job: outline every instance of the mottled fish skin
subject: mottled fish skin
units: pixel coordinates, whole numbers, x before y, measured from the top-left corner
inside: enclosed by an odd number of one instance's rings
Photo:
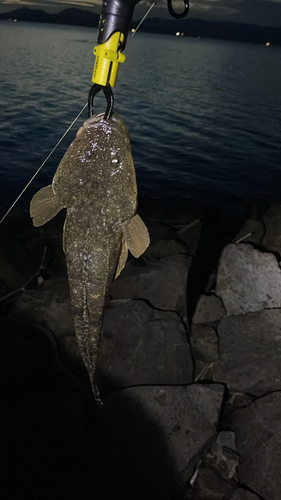
[[[149,236],[141,219],[136,215],[137,201],[137,186],[129,136],[124,123],[119,116],[114,115],[110,121],[103,120],[103,115],[96,115],[86,121],[61,161],[53,179],[52,186],[44,188],[37,193],[31,202],[31,213],[34,225],[40,225],[51,219],[63,206],[67,209],[63,240],[63,245],[66,256],[67,268],[75,330],[82,357],[88,371],[96,400],[100,401],[98,387],[94,378],[97,362],[104,305],[110,284],[114,278],[119,259],[120,272],[124,266],[128,247],[136,257],[145,250],[149,243]],[[141,228],[143,242],[141,250],[132,250],[130,231],[135,220]],[[43,214],[43,206],[48,206],[48,214]]]

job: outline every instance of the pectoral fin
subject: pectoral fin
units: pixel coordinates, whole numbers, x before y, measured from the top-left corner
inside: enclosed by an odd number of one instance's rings
[[[46,223],[52,219],[58,212],[64,208],[59,201],[57,197],[53,192],[52,185],[48,185],[37,192],[33,197],[30,204],[30,215],[33,220],[33,225],[36,227],[40,226]]]
[[[134,257],[138,258],[145,251],[149,245],[150,241],[149,234],[146,226],[139,215],[137,213],[134,217],[128,220],[122,224],[123,234],[128,248]]]
[[[125,266],[128,256],[128,246],[124,237],[122,239],[121,253],[120,254],[119,260],[116,271],[115,278],[116,279],[122,271]]]

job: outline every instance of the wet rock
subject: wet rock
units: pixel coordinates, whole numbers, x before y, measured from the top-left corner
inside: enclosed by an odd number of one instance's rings
[[[230,500],[258,500],[261,498],[251,492],[241,488],[238,488],[231,497]]]
[[[275,392],[257,400],[245,408],[237,410],[233,413],[232,428],[235,431],[236,437],[237,450],[241,457],[238,473],[239,482],[248,487],[263,498],[273,500],[280,500],[281,484],[280,466],[281,456],[281,422],[280,418],[281,410],[281,392]]]
[[[192,323],[196,324],[207,323],[219,320],[223,317],[226,313],[223,303],[221,299],[215,295],[200,295],[192,320]]]
[[[102,372],[108,375],[114,386],[123,387],[133,385],[156,384],[160,385],[171,384],[187,384],[192,382],[193,372],[193,363],[184,325],[179,316],[173,312],[155,310],[143,301],[128,300],[115,307],[108,307],[105,312],[103,326],[103,330],[99,360],[99,366]]]
[[[281,389],[281,367],[280,363],[281,351],[281,338],[280,334],[281,314],[281,310],[267,310],[256,313],[249,314],[224,318],[218,327],[219,345],[220,356],[218,361],[212,365],[212,379],[217,382],[225,383],[230,391],[235,392],[244,392],[256,396],[260,396],[270,391]]]
[[[212,444],[215,440],[217,433],[216,429],[224,391],[223,385],[210,385],[206,385],[142,387],[129,388],[117,394],[111,396],[111,404],[116,407],[119,399],[126,396],[130,398],[139,409],[138,413],[146,412],[162,433],[166,444],[167,454],[171,459],[170,465],[177,475],[179,485],[183,488],[192,475],[194,466],[197,461]]]
[[[277,251],[281,256],[281,204],[273,204],[263,218],[264,223],[266,228],[266,232],[262,242],[264,247],[271,251]]]
[[[233,243],[239,243],[240,241],[257,245],[261,244],[263,237],[265,233],[265,226],[261,220],[255,219],[247,219],[244,223],[242,227],[238,232],[233,239]]]
[[[175,255],[161,259],[159,262],[153,262],[143,266],[132,266],[125,268],[119,277],[112,284],[109,293],[113,299],[142,299],[146,300],[153,305],[153,307],[179,312],[184,319],[186,316],[186,294],[187,278],[192,259],[193,258],[185,255]]]
[[[276,308],[281,307],[281,272],[276,257],[271,254],[263,253],[246,244],[230,244],[225,247],[220,260],[217,279],[216,294],[222,298],[225,307],[227,311],[227,315],[235,315],[258,311],[268,308]]]

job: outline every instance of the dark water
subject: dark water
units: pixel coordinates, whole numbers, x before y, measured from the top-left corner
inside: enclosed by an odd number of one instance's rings
[[[131,137],[140,195],[179,207],[190,200],[240,213],[251,203],[281,201],[281,48],[246,44],[138,33],[127,47],[125,64],[121,65],[115,95],[115,110],[120,113],[127,123]],[[96,40],[95,29],[22,23],[0,22],[0,48],[1,68],[0,91],[0,142],[1,216],[19,193],[87,100],[94,60],[92,50]],[[74,137],[75,131],[86,117],[86,112],[38,176],[15,211],[28,210],[28,201],[37,189],[49,183],[64,152]],[[97,111],[104,109],[104,101],[98,98]]]

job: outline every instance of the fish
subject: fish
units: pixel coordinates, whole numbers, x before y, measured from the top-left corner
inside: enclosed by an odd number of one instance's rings
[[[75,332],[82,358],[88,372],[94,397],[98,404],[102,404],[99,386],[95,377],[97,365],[103,316],[110,284],[120,274],[126,263],[129,250],[136,259],[146,250],[150,241],[147,227],[137,213],[137,188],[135,168],[131,150],[130,139],[125,123],[115,112],[109,120],[105,120],[103,113],[94,115],[85,121],[78,131],[74,140],[65,153],[56,171],[51,184],[39,190],[33,197],[30,203],[30,214],[35,228],[45,224],[58,214],[62,209],[66,208],[66,216],[63,231],[63,248],[65,253],[73,319]]]

